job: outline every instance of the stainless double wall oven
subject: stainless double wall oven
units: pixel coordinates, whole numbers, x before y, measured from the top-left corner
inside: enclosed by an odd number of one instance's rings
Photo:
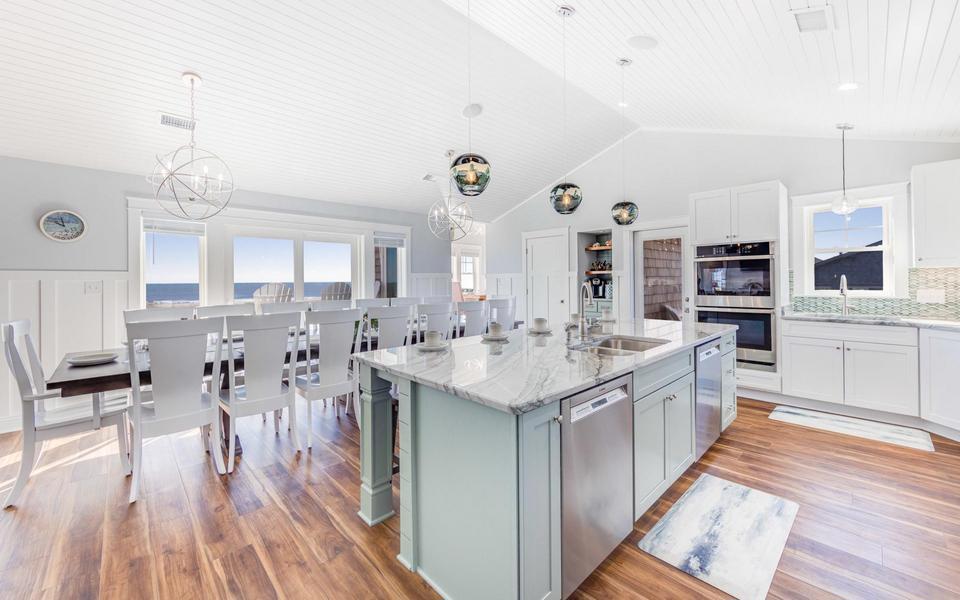
[[[775,311],[776,307],[775,271],[774,267],[775,253],[774,242],[747,243],[697,247],[695,260],[697,320],[702,322],[738,325],[737,340],[737,360],[772,366],[776,361]]]

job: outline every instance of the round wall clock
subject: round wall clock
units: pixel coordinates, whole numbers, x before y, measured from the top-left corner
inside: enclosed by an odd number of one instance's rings
[[[86,232],[86,225],[83,219],[79,214],[66,210],[55,210],[47,213],[42,216],[39,222],[39,227],[42,233],[51,240],[63,242],[75,241],[81,238]]]

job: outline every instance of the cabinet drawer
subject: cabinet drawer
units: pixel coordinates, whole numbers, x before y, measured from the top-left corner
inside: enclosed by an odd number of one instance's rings
[[[785,319],[782,322],[782,335],[787,336],[859,342],[914,346],[918,346],[918,329],[910,327],[839,323],[831,323],[800,321]]]
[[[692,371],[694,367],[693,358],[693,350],[690,349],[662,360],[649,366],[634,371],[633,384],[634,399],[639,399]]]

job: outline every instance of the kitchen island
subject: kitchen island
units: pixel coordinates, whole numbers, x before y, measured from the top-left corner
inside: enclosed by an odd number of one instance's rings
[[[560,406],[563,399],[623,376],[631,375],[634,411],[644,423],[633,435],[641,435],[634,466],[637,481],[632,501],[640,515],[693,461],[694,421],[693,348],[723,338],[732,345],[734,326],[646,320],[608,324],[584,340],[557,330],[549,335],[531,335],[524,329],[510,331],[505,343],[483,341],[479,336],[454,340],[441,352],[424,352],[408,346],[356,354],[361,364],[361,517],[371,526],[392,516],[393,437],[392,394],[399,400],[400,561],[423,576],[444,597],[460,600],[470,598],[561,598]],[[614,335],[662,340],[660,344],[640,352],[609,352],[588,350]],[[651,408],[659,399],[659,417]]]

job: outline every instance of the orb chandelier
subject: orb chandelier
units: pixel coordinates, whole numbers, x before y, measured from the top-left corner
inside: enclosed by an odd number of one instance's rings
[[[563,215],[572,214],[579,206],[582,200],[582,190],[575,184],[566,182],[566,172],[562,182],[553,187],[549,196],[551,205],[556,212]],[[572,6],[562,5],[556,11],[561,16],[562,32],[563,98],[562,153],[563,169],[567,162],[566,152],[567,148],[567,91],[566,60],[566,46],[565,23],[567,18],[575,14],[575,10]]]
[[[205,220],[219,213],[229,204],[234,188],[232,173],[228,165],[215,153],[198,147],[195,141],[196,120],[195,101],[196,90],[202,83],[201,76],[192,72],[184,72],[181,77],[190,90],[190,142],[164,155],[157,155],[154,171],[146,177],[153,187],[155,199],[166,212],[177,218],[188,220]]]
[[[433,204],[428,213],[428,225],[433,235],[439,239],[446,241],[457,241],[467,236],[472,229],[473,221],[472,211],[466,202],[457,198],[452,192],[452,178],[448,180],[448,189],[442,192],[442,198]]]
[[[842,159],[842,191],[840,196],[836,197],[832,203],[831,209],[833,213],[844,216],[848,216],[854,212],[859,208],[859,201],[855,198],[851,198],[847,196],[845,182],[845,132],[853,129],[853,125],[846,123],[836,124],[836,128],[841,131]]]
[[[482,113],[482,106],[472,102],[472,31],[471,2],[467,0],[467,19],[468,23],[467,34],[467,104],[462,113],[467,120],[468,130],[468,151],[454,159],[449,166],[450,176],[462,195],[470,197],[480,195],[486,188],[490,180],[490,165],[486,159],[479,155],[472,152],[472,119]]]
[[[625,135],[626,131],[625,120],[625,108],[627,105],[625,98],[625,68],[632,64],[632,60],[625,58],[621,58],[616,61],[621,70],[621,96],[619,104],[620,108],[621,132],[621,196],[625,199],[613,205],[611,209],[611,215],[615,223],[619,225],[629,225],[636,221],[638,217],[638,208],[636,204],[630,201],[626,200],[625,183]]]

